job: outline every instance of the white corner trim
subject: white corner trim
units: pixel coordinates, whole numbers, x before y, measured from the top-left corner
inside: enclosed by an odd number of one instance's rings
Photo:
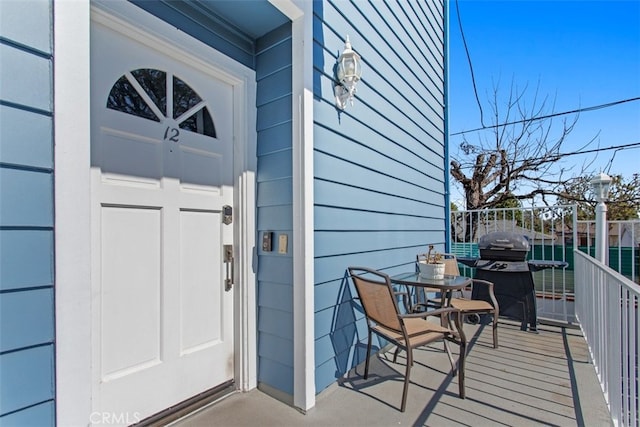
[[[54,6],[54,79],[54,148],[55,170],[54,178],[55,194],[55,317],[56,341],[56,425],[88,425],[91,411],[91,293],[90,172],[90,9],[89,0],[69,2],[56,2]]]
[[[294,406],[306,411],[315,406],[316,398],[315,376],[314,291],[314,270],[313,163],[313,3],[308,1],[295,3],[288,0],[269,0],[292,20],[292,55],[293,127],[292,131],[293,191],[293,271],[294,365]]]

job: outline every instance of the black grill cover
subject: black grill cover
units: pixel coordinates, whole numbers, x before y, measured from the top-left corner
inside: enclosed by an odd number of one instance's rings
[[[513,232],[497,231],[485,235],[480,238],[478,244],[481,259],[486,260],[517,261],[524,261],[529,250],[529,242],[523,234]]]

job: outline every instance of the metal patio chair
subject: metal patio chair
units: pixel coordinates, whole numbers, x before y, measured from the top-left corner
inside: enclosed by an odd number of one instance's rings
[[[387,274],[365,267],[349,267],[348,270],[355,287],[367,320],[368,330],[367,352],[365,366],[364,379],[368,378],[369,363],[372,345],[372,332],[400,348],[406,350],[407,356],[405,378],[400,411],[405,412],[407,394],[410,378],[410,371],[413,364],[413,349],[420,347],[435,341],[443,341],[452,367],[452,376],[458,374],[459,394],[460,398],[465,398],[464,379],[464,363],[466,352],[466,341],[463,334],[458,333],[461,327],[460,317],[456,315],[454,318],[458,331],[441,326],[444,322],[443,316],[448,316],[459,311],[453,308],[442,308],[422,313],[401,313],[397,301],[397,294],[394,290],[390,278]],[[450,350],[447,341],[455,342],[460,348],[457,368]],[[435,316],[440,319],[440,323],[428,322],[427,317]],[[396,362],[398,351],[396,351],[392,362]]]

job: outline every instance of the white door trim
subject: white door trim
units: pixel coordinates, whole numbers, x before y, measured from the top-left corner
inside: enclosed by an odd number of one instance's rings
[[[236,267],[234,309],[237,314],[235,322],[235,385],[245,391],[257,385],[255,278],[252,263],[255,244],[255,173],[257,165],[256,150],[255,72],[209,47],[126,1],[83,2],[57,3],[54,18],[54,46],[56,54],[54,72],[55,175],[56,285],[56,366],[57,424],[62,425],[86,425],[90,423],[92,402],[91,339],[92,300],[91,289],[90,142],[90,72],[89,33],[91,18],[110,26],[134,33],[139,41],[160,44],[175,57],[181,58],[195,67],[216,68],[222,80],[234,86],[234,116],[238,118],[234,123],[234,204],[236,208],[234,234]]]
[[[89,50],[90,10],[89,0],[72,2],[56,2],[54,16],[54,147],[55,170],[54,177],[55,193],[55,283],[56,361],[56,413],[57,425],[88,425],[91,411],[91,281],[90,152],[90,54]]]

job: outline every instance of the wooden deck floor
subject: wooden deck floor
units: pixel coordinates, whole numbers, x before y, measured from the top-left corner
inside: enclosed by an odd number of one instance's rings
[[[317,396],[316,406],[305,415],[258,390],[247,393],[235,393],[174,423],[178,427],[209,426],[395,426],[400,425],[425,426],[611,426],[607,408],[592,365],[589,360],[586,344],[579,330],[541,325],[538,333],[520,331],[518,324],[501,320],[499,328],[500,348],[492,349],[490,326],[464,325],[469,341],[466,375],[466,399],[459,399],[457,379],[449,374],[450,366],[440,343],[415,352],[416,362],[412,370],[406,413],[399,412],[405,359],[400,356],[397,365],[391,362],[392,352],[373,357],[368,380],[362,379],[363,365],[356,367],[342,380]]]

